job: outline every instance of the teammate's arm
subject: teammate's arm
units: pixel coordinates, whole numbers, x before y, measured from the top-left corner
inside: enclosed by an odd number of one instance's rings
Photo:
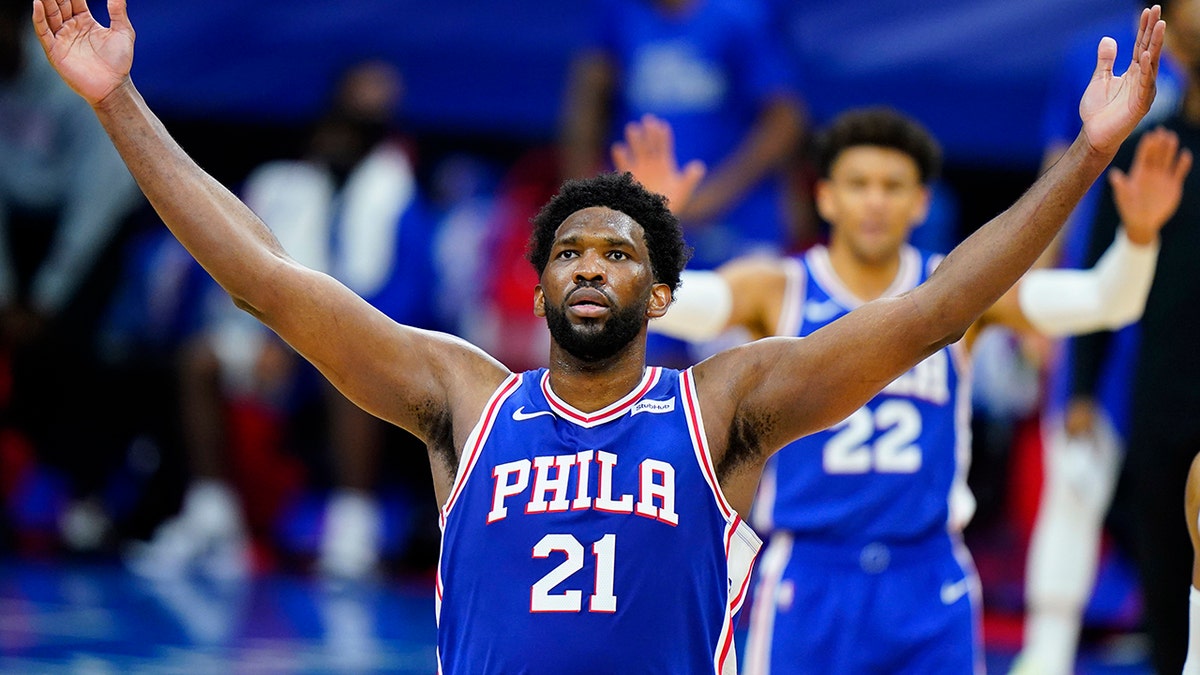
[[[650,330],[684,340],[698,342],[713,339],[730,327],[743,327],[755,338],[775,335],[781,303],[787,284],[787,275],[782,261],[768,257],[751,256],[730,261],[716,270],[685,270],[671,306],[665,315],[650,322]],[[664,196],[673,213],[677,215],[689,204],[706,172],[704,164],[697,160],[690,161],[681,169],[677,163],[671,126],[656,116],[646,114],[639,120],[626,124],[623,140],[612,144],[611,155],[616,170],[629,172],[648,190]]]
[[[1117,78],[1111,73],[1117,46],[1109,37],[1100,42],[1096,71],[1079,107],[1084,128],[1063,158],[1034,184],[1014,205],[977,231],[952,252],[926,282],[904,295],[873,301],[802,340],[764,339],[720,354],[696,367],[696,380],[706,405],[705,415],[742,430],[733,442],[725,438],[711,439],[718,455],[726,442],[750,444],[750,448],[735,448],[762,457],[801,435],[830,426],[850,414],[891,381],[936,350],[952,343],[1029,268],[1065,221],[1074,206],[1111,159],[1153,101],[1155,76],[1165,28],[1158,7],[1144,11],[1133,60],[1125,74]]]
[[[325,374],[346,396],[370,412],[410,430],[427,440],[438,419],[452,413],[449,402],[478,410],[508,371],[478,350],[457,339],[396,324],[332,278],[299,265],[286,254],[265,225],[244,204],[199,167],[178,146],[145,103],[129,77],[134,48],[134,31],[126,12],[125,0],[109,0],[111,26],[105,29],[93,19],[84,0],[61,2],[34,0],[33,25],[48,58],[63,79],[91,105],[146,196],[174,235],[242,307],[268,325]]]
[[[999,323],[1018,330],[1034,330],[1049,336],[1063,336],[1118,329],[1140,317],[1152,283],[1158,250],[1158,233],[1177,209],[1182,195],[1183,182],[1192,165],[1192,154],[1187,150],[1180,151],[1177,134],[1160,128],[1143,135],[1139,142],[1128,174],[1113,167],[1108,174],[1117,210],[1124,226],[1097,264],[1089,270],[1037,269],[1031,271],[981,317],[980,324]]]

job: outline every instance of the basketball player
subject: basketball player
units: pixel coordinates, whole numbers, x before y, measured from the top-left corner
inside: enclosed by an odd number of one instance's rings
[[[428,448],[444,534],[436,585],[439,671],[451,673],[736,672],[731,621],[742,601],[758,539],[743,522],[766,460],[778,447],[848,416],[891,381],[934,352],[958,340],[973,321],[1024,273],[1151,104],[1164,26],[1155,9],[1146,13],[1128,70],[1114,77],[1115,41],[1101,41],[1093,84],[1081,101],[1082,132],[1070,151],[1015,204],[949,255],[929,281],[902,296],[873,302],[804,340],[765,340],[721,353],[686,371],[645,366],[646,322],[665,313],[687,257],[680,230],[661,197],[646,192],[625,173],[568,182],[535,218],[529,257],[539,275],[532,302],[551,330],[549,369],[516,374],[459,338],[395,324],[335,280],[294,263],[256,216],[187,157],[149,110],[129,78],[135,36],[123,0],[110,0],[111,28],[95,23],[83,0],[34,0],[34,27],[50,60],[63,78],[91,105],[165,224],[235,299],[319,368],[347,397],[368,411],[421,437]]]
[[[747,673],[904,672],[968,672],[979,662],[976,578],[958,536],[974,508],[964,480],[970,451],[967,351],[981,326],[991,323],[1058,334],[1121,326],[1139,317],[1153,278],[1159,230],[1176,209],[1192,155],[1178,152],[1178,136],[1161,129],[1146,135],[1128,174],[1110,173],[1126,227],[1101,264],[1091,271],[1040,270],[1032,273],[981,317],[963,339],[915,366],[840,425],[795,441],[769,461],[755,508],[756,526],[773,532],[764,559],[751,625]],[[685,272],[674,307],[650,329],[701,342],[735,325],[755,336],[807,336],[868,301],[905,292],[928,277],[942,259],[906,244],[911,230],[923,220],[941,154],[935,141],[920,125],[889,108],[848,111],[834,119],[817,140],[817,207],[831,226],[830,244],[813,248],[801,258],[742,258],[712,272]],[[614,161],[652,189],[662,188],[676,205],[689,197],[675,188],[691,180],[674,168],[670,127],[654,117],[627,126],[627,142],[614,147]]]
[[[1200,675],[1200,521],[1200,467],[1200,455],[1197,455],[1191,465],[1187,479],[1185,503],[1185,510],[1187,525],[1193,548],[1193,568],[1189,599],[1189,630],[1186,662],[1181,675]]]

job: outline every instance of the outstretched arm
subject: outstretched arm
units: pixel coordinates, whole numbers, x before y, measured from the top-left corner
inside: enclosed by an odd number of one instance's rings
[[[1154,84],[1165,24],[1160,20],[1157,6],[1144,12],[1132,62],[1120,78],[1112,73],[1117,44],[1108,37],[1101,41],[1095,73],[1080,105],[1083,130],[1061,160],[1045,174],[1013,206],[981,228],[954,250],[924,284],[901,296],[873,301],[803,340],[767,339],[718,355],[695,369],[707,418],[744,430],[735,442],[753,446],[734,449],[761,458],[795,438],[830,425],[850,414],[902,373],[938,349],[953,342],[1026,271],[1058,231],[1072,209],[1149,108],[1154,96]],[[711,439],[717,455],[728,439]]]
[[[1108,174],[1118,212],[1124,226],[1097,264],[1089,270],[1043,269],[1031,271],[983,316],[982,321],[1000,323],[1019,330],[1031,329],[1052,336],[1076,335],[1102,330],[1114,330],[1140,318],[1153,280],[1158,250],[1158,233],[1175,212],[1180,202],[1184,180],[1191,167],[1193,155],[1187,150],[1180,150],[1177,134],[1160,128],[1142,135],[1128,174],[1113,167]]]
[[[327,275],[300,266],[285,253],[266,226],[240,201],[198,166],[180,149],[145,103],[129,78],[135,35],[123,0],[109,0],[110,28],[99,25],[90,14],[85,0],[34,0],[33,25],[49,60],[65,81],[91,105],[136,180],[164,222],[187,249],[241,306],[268,325],[322,371],[347,397],[370,412],[410,430],[428,442],[448,418],[466,419],[481,410],[488,395],[508,371],[483,353],[456,339],[396,324]]]

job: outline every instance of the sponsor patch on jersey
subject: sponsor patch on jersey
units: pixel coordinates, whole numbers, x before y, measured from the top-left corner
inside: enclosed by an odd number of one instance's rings
[[[644,400],[640,401],[633,406],[630,415],[635,415],[641,412],[658,413],[658,414],[671,412],[675,410],[675,397],[665,400]]]

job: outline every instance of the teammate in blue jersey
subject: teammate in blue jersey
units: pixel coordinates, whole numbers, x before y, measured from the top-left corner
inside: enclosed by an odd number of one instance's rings
[[[129,78],[135,36],[123,0],[109,0],[110,29],[95,23],[83,0],[35,0],[33,25],[56,71],[90,104],[163,221],[239,305],[271,327],[362,408],[421,437],[427,444],[444,534],[438,572],[438,669],[448,673],[736,672],[732,630],[758,540],[743,522],[767,458],[786,443],[842,420],[916,363],[956,340],[1032,263],[1153,101],[1155,73],[1164,27],[1155,9],[1147,13],[1128,70],[1114,76],[1115,41],[1101,42],[1094,82],[1080,105],[1085,127],[1071,150],[1018,201],[949,255],[928,281],[902,296],[868,303],[806,339],[764,340],[720,353],[684,372],[646,368],[646,324],[667,311],[687,256],[680,229],[661,196],[650,194],[625,173],[568,182],[535,218],[529,257],[540,278],[533,292],[534,312],[546,318],[551,334],[549,369],[516,375],[474,346],[451,336],[396,324],[332,278],[294,263],[256,216],[187,157],[149,110]]]
[[[959,534],[975,507],[964,480],[970,457],[968,348],[982,326],[993,323],[1060,334],[1122,325],[1139,317],[1151,284],[1157,253],[1157,233],[1175,210],[1191,159],[1174,134],[1160,129],[1147,135],[1128,174],[1113,174],[1126,231],[1094,271],[1035,271],[982,315],[963,340],[930,355],[838,425],[793,442],[768,462],[755,507],[755,527],[772,535],[762,563],[752,620],[746,673],[806,673],[862,672],[959,673],[980,669],[978,582]],[[939,170],[940,151],[934,139],[916,122],[886,107],[850,111],[837,117],[817,139],[817,207],[831,226],[830,242],[796,258],[743,258],[712,272],[685,272],[675,306],[650,329],[702,341],[733,325],[755,336],[809,336],[872,299],[902,295],[929,278],[942,259],[906,244],[912,229],[922,221],[929,205],[929,185]],[[627,128],[627,142],[614,147],[614,161],[650,187],[669,193],[673,207],[690,196],[677,188],[686,179],[674,166],[669,126],[655,117]]]

